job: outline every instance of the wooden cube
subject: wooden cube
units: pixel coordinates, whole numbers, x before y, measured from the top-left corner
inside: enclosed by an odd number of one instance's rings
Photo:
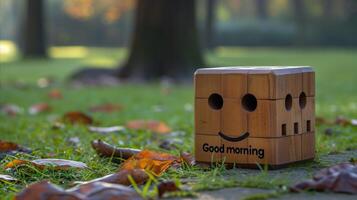
[[[278,166],[313,158],[314,146],[303,149],[304,145],[315,144],[313,136],[315,122],[315,98],[315,76],[313,70],[309,67],[255,67],[251,68],[235,67],[224,67],[220,68],[208,68],[198,69],[195,74],[195,152],[197,161],[208,162],[224,161],[226,163],[233,163],[245,165],[266,164],[273,166]]]

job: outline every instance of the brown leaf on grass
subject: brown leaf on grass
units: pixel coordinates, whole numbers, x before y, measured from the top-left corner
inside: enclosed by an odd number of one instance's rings
[[[104,134],[110,133],[117,132],[121,131],[125,129],[123,126],[119,126],[105,127],[98,127],[90,126],[88,127],[89,131]]]
[[[0,182],[3,181],[13,182],[17,181],[17,179],[9,175],[0,174]]]
[[[35,115],[39,113],[52,111],[51,110],[52,108],[46,103],[37,103],[39,104],[35,104],[30,107],[28,111],[30,113],[28,114]]]
[[[190,166],[192,166],[196,165],[195,157],[191,154],[187,152],[181,152],[180,155],[181,160],[182,158],[183,163],[185,163]]]
[[[73,112],[69,112],[65,113],[62,119],[65,122],[73,124],[84,124],[88,125],[89,124],[93,124],[93,119],[89,116],[81,112],[77,111],[71,111]]]
[[[146,182],[149,178],[148,174],[142,169],[137,169],[127,170],[125,169],[113,174],[112,174],[102,177],[86,182],[84,182],[84,184],[96,182],[102,182],[115,184],[119,184],[128,186],[132,184],[131,183],[129,179],[129,176],[131,176],[135,182],[136,184],[141,185]]]
[[[149,171],[156,176],[160,176],[163,173],[170,167],[174,164],[180,162],[179,158],[170,154],[164,153],[155,152],[148,150],[144,150],[130,158],[124,162],[121,168],[121,170],[144,169],[148,171]]]
[[[176,185],[176,183],[172,181],[164,181],[166,182],[162,182],[157,186],[158,192],[159,199],[160,197],[161,199],[164,195],[166,193],[178,191],[182,190]]]
[[[19,152],[27,153],[31,153],[31,150],[25,147],[23,147],[15,143],[8,141],[0,140],[0,160],[7,155],[14,155]]]
[[[343,116],[337,116],[335,120],[335,123],[336,125],[345,126],[351,125],[351,120]]]
[[[54,169],[61,170],[65,170],[71,168],[75,168],[82,169],[87,168],[87,165],[84,163],[76,161],[61,159],[40,159],[29,161],[27,160],[15,159],[5,165],[5,169],[12,168],[14,168],[18,166],[27,165],[31,165],[39,169],[44,169],[47,167],[54,167]]]
[[[121,148],[115,147],[99,139],[100,140],[95,140],[91,142],[91,144],[93,148],[97,153],[98,154],[105,157],[115,157],[125,159],[127,159],[137,154],[142,150],[130,148]]]
[[[58,89],[53,89],[48,93],[48,97],[51,99],[62,99],[63,97],[63,96],[60,90]]]
[[[303,181],[291,187],[289,191],[295,192],[299,192],[305,190],[327,191],[344,193],[357,194],[357,166],[349,163],[343,163],[327,168],[323,169],[318,172],[314,175],[312,180]]]
[[[156,133],[165,134],[171,132],[171,128],[166,124],[164,122],[153,120],[133,120],[126,123],[126,127],[129,129],[138,130],[148,130]]]
[[[22,113],[22,109],[18,106],[14,104],[3,104],[5,105],[0,105],[0,113],[4,113],[5,114],[8,116],[16,116],[18,114]]]
[[[21,192],[15,196],[15,200],[71,200],[86,200],[105,199],[128,200],[140,200],[142,199],[139,194],[130,188],[120,185],[116,184],[112,184],[100,182],[95,182],[78,186],[67,190],[61,188],[46,181],[42,181],[37,183],[32,184],[26,188]]]
[[[109,113],[114,112],[121,111],[123,107],[121,105],[117,104],[106,103],[104,104],[98,105],[90,107],[89,110],[92,112],[100,112]]]

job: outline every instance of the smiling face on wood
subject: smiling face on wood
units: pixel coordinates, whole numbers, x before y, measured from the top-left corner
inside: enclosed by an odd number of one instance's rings
[[[314,158],[314,73],[311,68],[305,67],[277,68],[278,67],[254,68],[224,67],[226,68],[210,68],[197,70],[195,74],[195,149],[196,159],[203,162],[220,161],[225,161],[226,163],[253,164],[257,163],[273,165],[279,165]]]

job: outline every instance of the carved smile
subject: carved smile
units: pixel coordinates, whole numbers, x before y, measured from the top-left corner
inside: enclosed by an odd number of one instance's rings
[[[217,133],[224,139],[231,142],[236,142],[246,139],[248,136],[249,138],[249,132],[244,133],[241,135],[237,137],[232,137],[228,136],[221,132]]]

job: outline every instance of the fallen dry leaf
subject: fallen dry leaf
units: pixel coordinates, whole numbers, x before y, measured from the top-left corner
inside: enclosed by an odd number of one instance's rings
[[[159,176],[175,163],[179,163],[180,159],[177,157],[170,154],[164,153],[155,152],[148,150],[144,150],[133,156],[124,162],[121,168],[121,170],[144,169],[148,171],[149,171],[156,176]]]
[[[195,159],[193,155],[187,152],[183,152],[181,153],[180,154],[180,158],[182,159],[183,163],[185,163],[190,166],[192,166],[196,165],[196,163]]]
[[[344,193],[357,194],[357,166],[353,164],[347,163],[343,163],[327,168],[323,169],[318,172],[314,175],[313,179],[301,182],[297,184],[289,189],[293,192],[299,192],[305,190],[328,191]]]
[[[88,127],[89,131],[104,134],[110,133],[117,132],[121,131],[125,129],[123,126],[119,126],[105,127],[98,127],[90,126]]]
[[[21,192],[15,196],[15,200],[71,200],[93,200],[100,199],[133,200],[140,200],[142,199],[140,195],[132,189],[128,187],[116,184],[105,183],[101,182],[96,182],[85,184],[66,190],[63,189],[46,181],[40,181],[42,182],[35,183],[31,185],[26,188]]]
[[[156,133],[165,134],[171,132],[171,128],[166,124],[164,122],[153,120],[133,120],[126,123],[126,127],[129,129],[138,130],[148,130]]]
[[[79,111],[71,111],[73,112],[69,112],[65,113],[62,119],[65,122],[73,124],[84,124],[88,125],[89,124],[93,124],[93,119],[89,116]]]
[[[335,120],[335,123],[336,125],[345,126],[351,125],[351,120],[343,116],[337,116]]]
[[[91,142],[91,144],[93,148],[97,153],[98,154],[105,157],[115,157],[125,159],[127,159],[137,154],[142,150],[130,148],[121,148],[115,147],[101,140],[95,140]]]
[[[131,176],[135,182],[136,184],[141,185],[146,182],[149,178],[148,174],[142,169],[136,169],[128,170],[124,169],[116,173],[108,175],[86,182],[83,183],[83,184],[95,182],[103,182],[115,184],[119,184],[128,186],[132,184],[131,183],[128,177]]]
[[[177,138],[169,138],[171,139],[166,139],[162,141],[159,145],[160,148],[167,150],[172,150],[179,149],[180,146],[183,145],[183,141]]]
[[[12,168],[19,166],[26,165],[32,165],[40,169],[44,169],[47,167],[53,167],[58,170],[65,170],[71,168],[78,168],[80,169],[87,168],[87,165],[84,163],[76,161],[61,159],[40,159],[29,161],[27,160],[15,159],[5,165],[5,169]]]
[[[16,116],[18,114],[22,113],[22,109],[18,106],[14,104],[3,104],[5,105],[0,105],[0,113],[3,113],[9,116]]]
[[[23,147],[15,143],[8,141],[0,140],[0,160],[6,156],[7,155],[14,155],[19,152],[27,153],[31,153],[31,150],[25,147]]]
[[[60,90],[58,89],[53,89],[48,93],[48,97],[51,99],[62,99],[63,97],[63,96]]]
[[[98,105],[90,107],[90,109],[88,109],[92,112],[101,112],[108,113],[120,111],[122,110],[122,106],[118,104],[105,103],[105,104]]]
[[[35,104],[30,107],[28,111],[30,113],[28,114],[35,115],[39,113],[52,111],[51,110],[52,108],[46,103],[37,103],[39,104]]]
[[[17,179],[9,175],[0,174],[0,181],[5,181],[12,182],[17,181]]]
[[[164,181],[166,182],[162,182],[157,186],[158,192],[159,199],[160,197],[161,199],[164,195],[166,193],[178,191],[180,191],[180,189],[176,184],[175,182],[171,181]]]

